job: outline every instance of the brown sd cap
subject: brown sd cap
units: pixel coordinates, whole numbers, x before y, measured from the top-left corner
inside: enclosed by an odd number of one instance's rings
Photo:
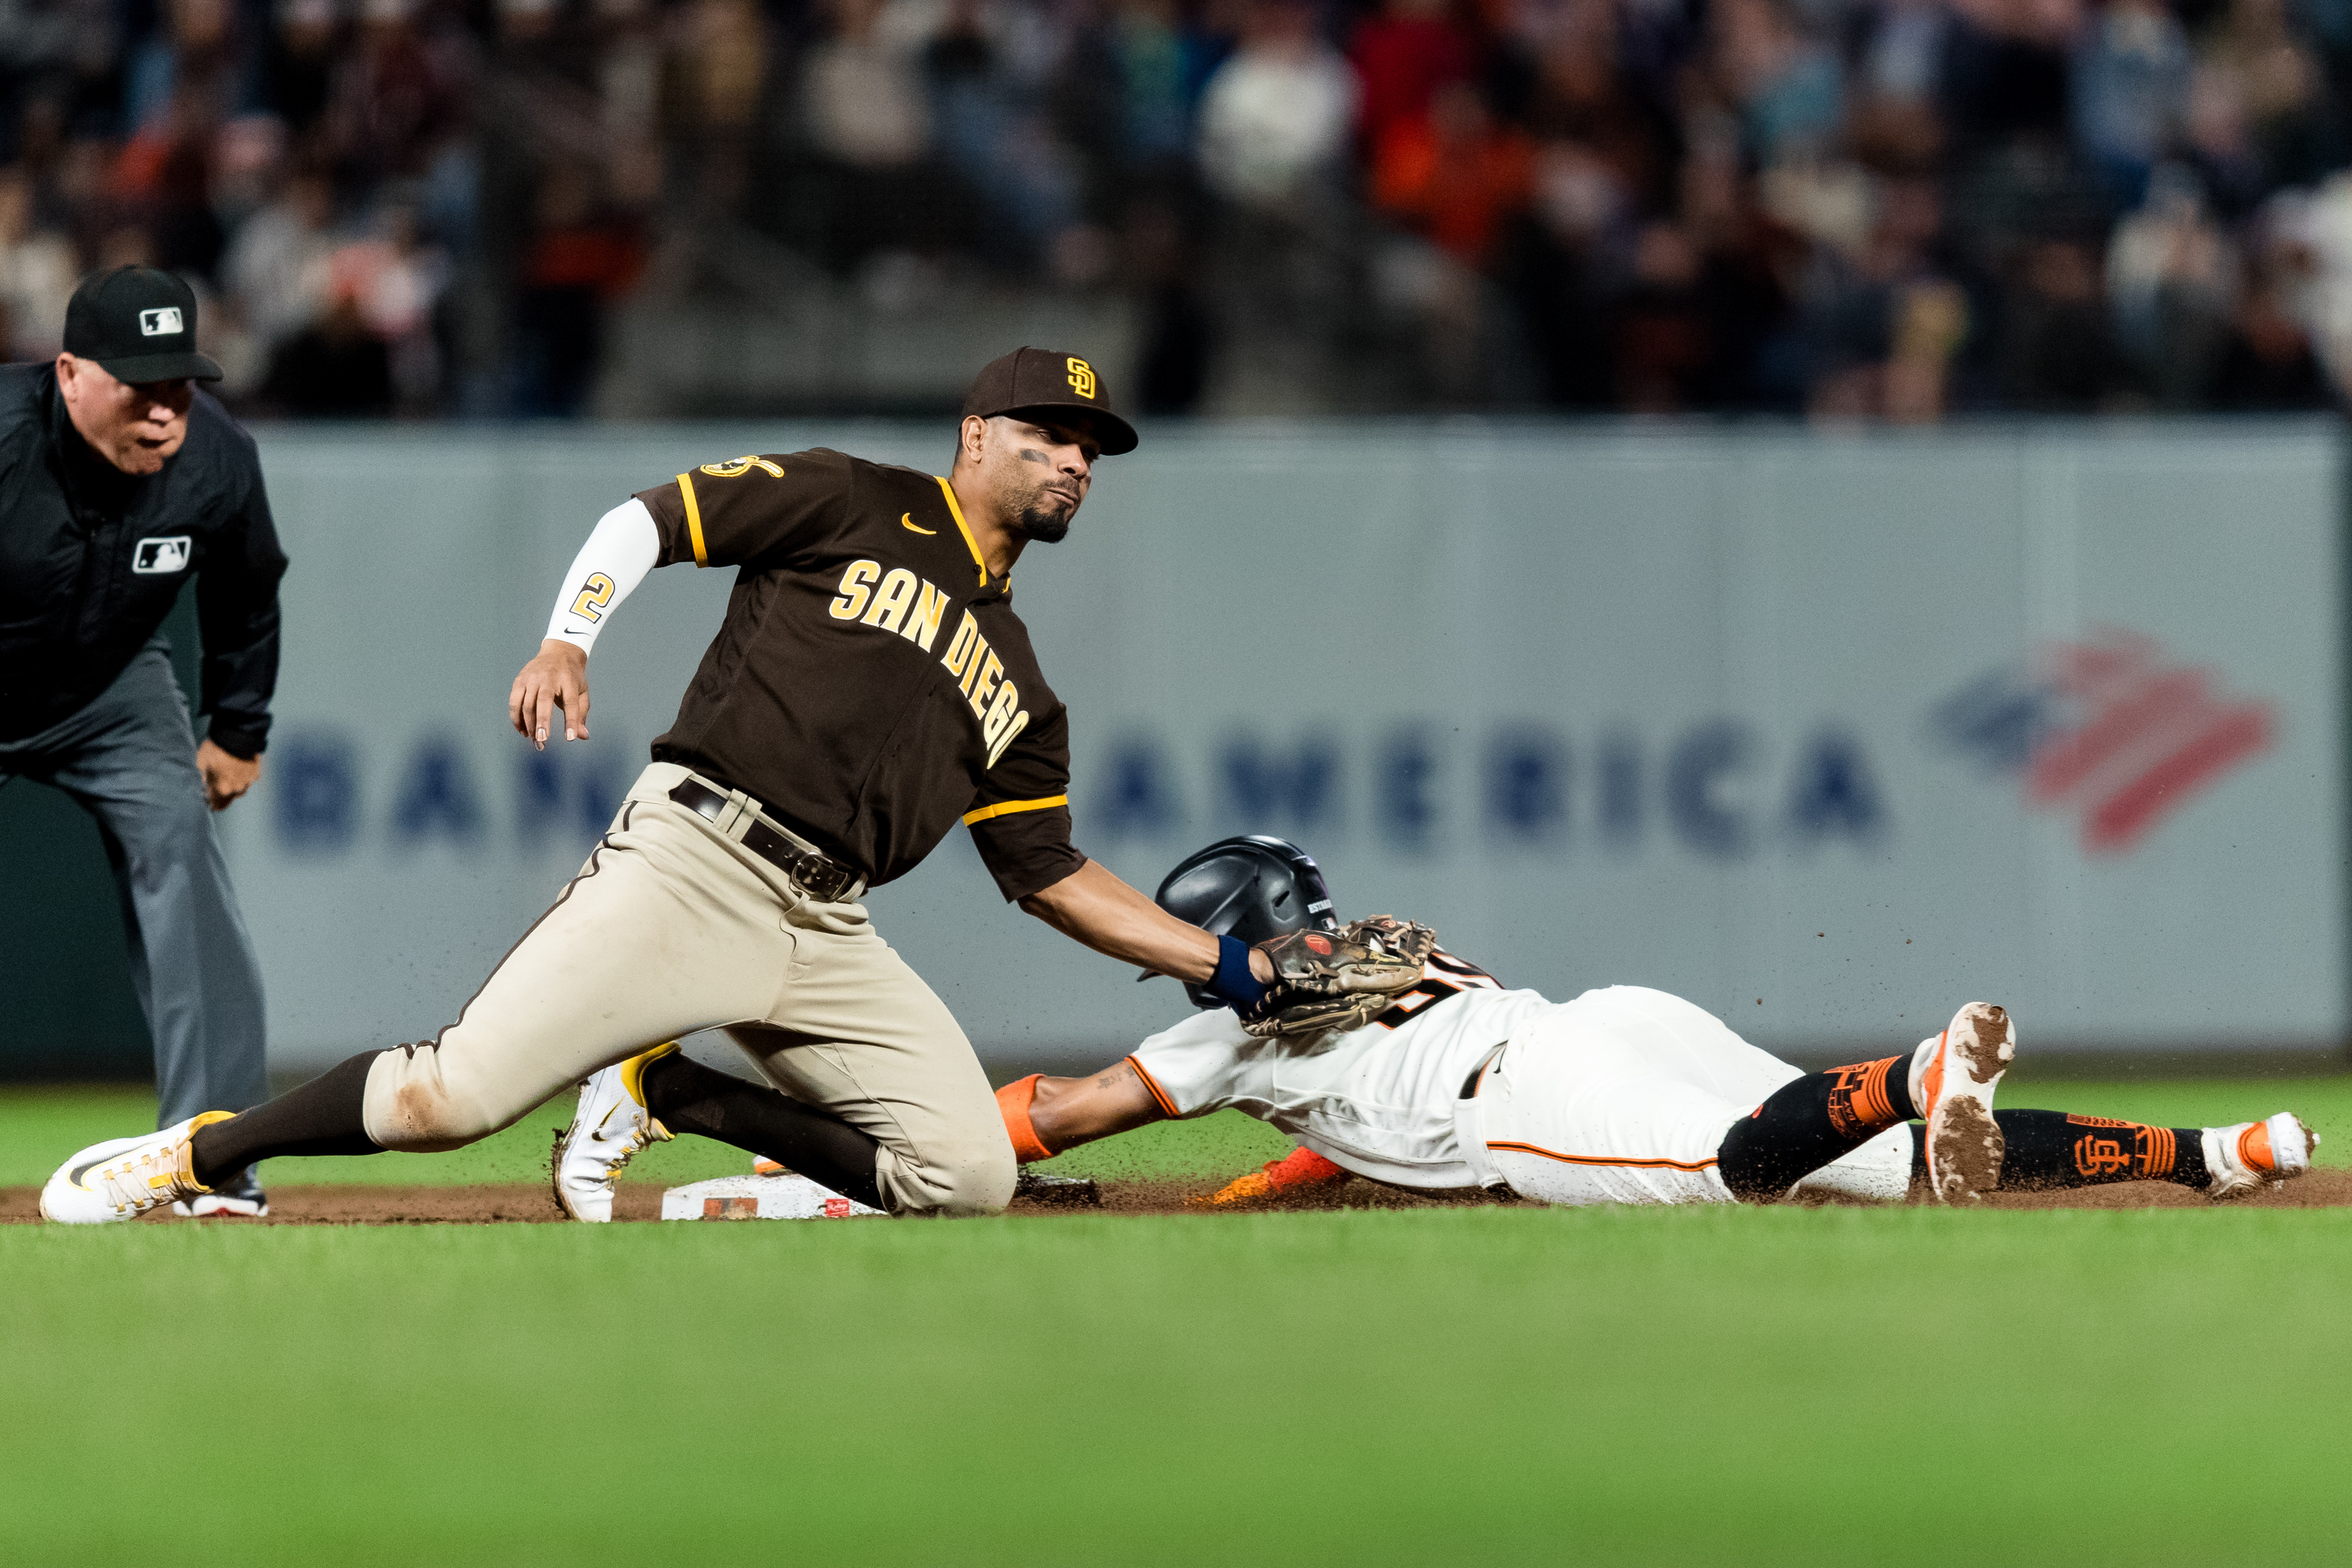
[[[1059,418],[1092,429],[1105,456],[1126,454],[1137,448],[1139,438],[1131,426],[1113,411],[1101,380],[1088,361],[1078,356],[1024,346],[985,365],[971,383],[962,406],[962,416],[988,417],[1022,411],[1055,411]]]

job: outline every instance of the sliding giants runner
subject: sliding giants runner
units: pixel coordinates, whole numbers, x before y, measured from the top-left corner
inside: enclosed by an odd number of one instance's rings
[[[1919,1177],[1937,1202],[1973,1203],[1997,1188],[2053,1188],[2143,1179],[2168,1181],[2227,1198],[2307,1171],[2316,1137],[2291,1112],[2223,1128],[2172,1129],[2047,1110],[1994,1110],[1992,1094],[2015,1052],[2015,1031],[2002,1008],[1977,1002],[1961,1007],[1948,1028],[1904,1054],[1810,1075],[1751,1046],[1696,1005],[1654,989],[1612,985],[1556,1005],[1534,991],[1512,990],[1441,949],[1419,987],[1362,1027],[1307,1037],[1255,1037],[1199,985],[1186,987],[1200,1012],[1089,1078],[1028,1077],[997,1094],[1017,1157],[1025,1163],[1150,1122],[1235,1108],[1287,1131],[1302,1147],[1209,1200],[1227,1204],[1363,1178],[1413,1190],[1486,1189],[1547,1204],[1758,1202],[1812,1194],[1901,1201]],[[1248,942],[1308,926],[1337,927],[1327,889],[1312,858],[1280,838],[1223,839],[1176,867],[1156,898],[1176,918]]]

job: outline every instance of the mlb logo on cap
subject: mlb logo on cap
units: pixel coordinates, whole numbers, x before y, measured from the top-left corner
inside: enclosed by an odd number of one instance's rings
[[[196,351],[197,302],[191,286],[174,275],[145,267],[128,266],[84,279],[68,303],[62,346],[75,358],[93,363],[119,380],[135,384],[188,379],[219,380],[220,366]]]

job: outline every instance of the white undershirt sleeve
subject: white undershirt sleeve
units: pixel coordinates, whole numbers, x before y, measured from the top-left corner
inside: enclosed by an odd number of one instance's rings
[[[633,498],[604,514],[582,547],[563,582],[545,637],[570,642],[589,653],[598,634],[620,605],[651,571],[660,553],[660,538],[655,522],[642,500]]]

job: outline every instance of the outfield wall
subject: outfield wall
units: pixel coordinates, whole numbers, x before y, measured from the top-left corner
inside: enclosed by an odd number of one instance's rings
[[[1812,1060],[1891,1050],[1975,996],[2011,1004],[2032,1047],[2155,1050],[2335,1047],[2347,1038],[2341,712],[2341,449],[2332,426],[2210,425],[1988,427],[1910,435],[1317,425],[1195,428],[1107,463],[1072,540],[1024,559],[1015,600],[1074,718],[1078,843],[1147,889],[1190,847],[1232,830],[1288,833],[1324,859],[1342,911],[1411,913],[1507,981],[1564,997],[1594,984],[1646,983],[1690,995],[1759,1043]],[[516,434],[267,432],[263,452],[289,552],[287,657],[268,774],[225,826],[271,997],[274,1058],[289,1068],[431,1033],[447,1019],[575,867],[644,755],[719,616],[731,572],[659,572],[617,616],[593,659],[594,741],[536,755],[505,728],[504,698],[580,539],[606,506],[693,463],[822,443],[937,469],[950,437],[932,427],[799,426]],[[924,869],[872,898],[875,918],[995,1058],[1033,1061],[1113,1056],[1182,1006],[1172,982],[1143,984],[1000,903],[960,830]]]

